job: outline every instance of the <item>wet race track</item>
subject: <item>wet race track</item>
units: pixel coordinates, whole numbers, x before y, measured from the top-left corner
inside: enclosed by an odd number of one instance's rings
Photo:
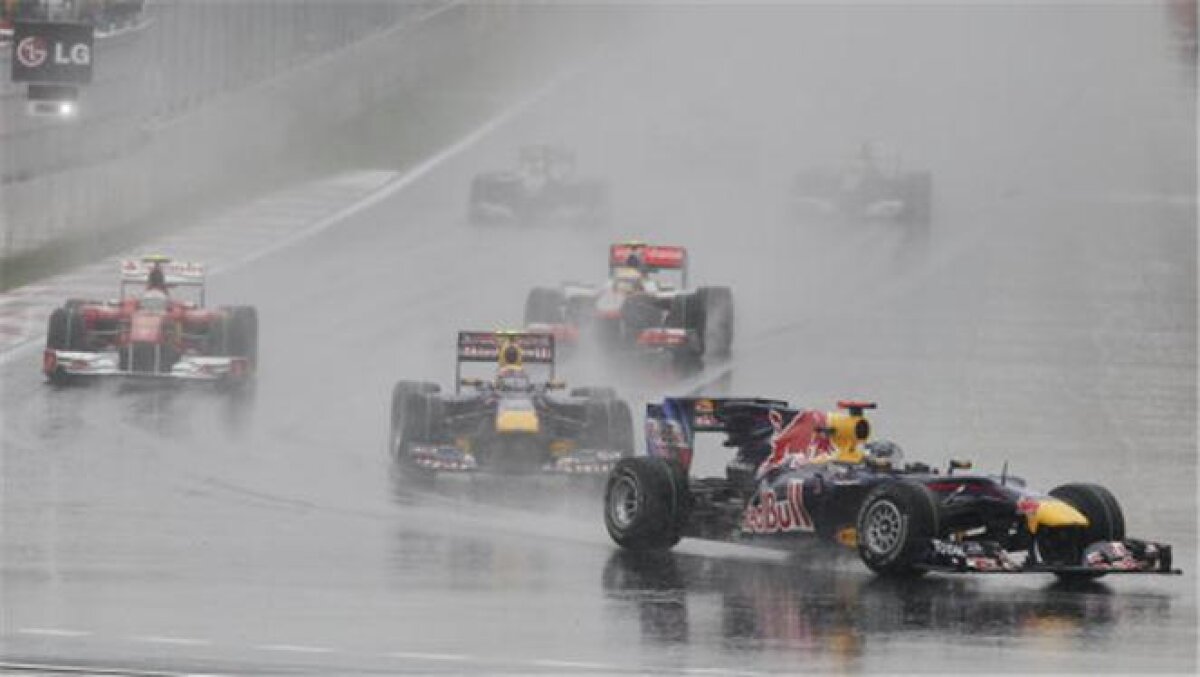
[[[410,184],[320,235],[210,280],[210,300],[258,305],[262,325],[259,385],[253,411],[235,411],[212,393],[50,387],[41,382],[36,349],[6,356],[0,370],[3,424],[0,661],[157,673],[739,673],[833,671],[1195,672],[1197,632],[1195,91],[1167,42],[1170,29],[1159,7],[968,9],[937,5],[914,10],[682,9],[647,17],[513,118]],[[1081,589],[1061,588],[1048,577],[930,577],[903,586],[876,579],[854,558],[685,541],[670,554],[640,558],[618,552],[603,530],[599,494],[545,480],[441,481],[431,494],[396,486],[385,449],[389,392],[399,377],[450,383],[455,330],[515,325],[530,286],[603,276],[606,244],[627,236],[690,246],[695,280],[733,286],[739,321],[732,360],[708,368],[708,391],[781,397],[819,408],[847,395],[879,401],[874,430],[931,464],[966,456],[987,472],[1008,467],[1043,489],[1073,480],[1103,482],[1122,500],[1130,534],[1173,543],[1184,577],[1113,577]],[[609,230],[473,228],[464,223],[465,188],[474,172],[507,164],[518,144],[560,140],[578,149],[582,171],[611,177],[617,207]],[[885,138],[934,174],[937,212],[926,233],[891,224],[819,224],[788,212],[788,179],[803,165],[851,151],[864,138]],[[618,386],[635,405],[691,385],[624,376]],[[573,385],[603,384],[605,371],[578,360],[561,371]],[[697,464],[712,472],[725,462],[715,446]]]

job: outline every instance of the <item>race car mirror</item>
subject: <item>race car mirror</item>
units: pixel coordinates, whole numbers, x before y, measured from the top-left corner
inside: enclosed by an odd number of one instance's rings
[[[556,380],[549,380],[545,385],[546,388],[550,390],[561,390],[566,388],[567,386],[564,381]]]

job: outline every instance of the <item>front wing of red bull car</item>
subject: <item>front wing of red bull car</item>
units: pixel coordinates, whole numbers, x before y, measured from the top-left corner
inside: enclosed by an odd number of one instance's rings
[[[821,543],[854,551],[869,568],[883,576],[916,576],[930,571],[990,573],[1052,573],[1067,579],[1094,578],[1112,573],[1175,573],[1170,545],[1126,537],[1123,513],[1115,497],[1100,485],[1073,483],[1040,493],[1006,472],[996,475],[972,474],[968,462],[951,461],[944,470],[905,460],[897,444],[872,439],[867,413],[873,403],[842,401],[836,411],[798,410],[783,401],[754,398],[669,398],[646,407],[647,456],[622,460],[610,475],[605,492],[605,526],[621,547],[636,550],[670,549],[683,536],[722,540],[748,540],[782,546]],[[696,433],[719,433],[736,452],[723,477],[689,478]]]
[[[208,308],[204,306],[204,269],[201,264],[172,261],[163,257],[121,261],[121,294],[116,300],[92,300],[72,299],[53,311],[48,321],[46,345],[41,367],[49,382],[59,384],[85,379],[109,377],[181,382],[208,382],[231,386],[247,382],[253,377],[257,354],[257,313],[253,307],[239,306]],[[199,300],[181,300],[172,295],[187,290],[193,291]],[[148,287],[140,297],[126,291],[132,285]],[[153,276],[158,276],[153,285],[149,284]]]

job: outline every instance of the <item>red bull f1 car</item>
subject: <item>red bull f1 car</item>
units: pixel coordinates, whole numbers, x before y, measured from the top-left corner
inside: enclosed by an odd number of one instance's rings
[[[766,539],[780,545],[821,541],[853,548],[868,567],[881,576],[904,577],[932,572],[1051,573],[1067,579],[1093,578],[1112,573],[1175,573],[1170,545],[1126,537],[1121,505],[1107,489],[1095,484],[1069,483],[1046,492],[1036,491],[1005,471],[998,476],[973,473],[969,462],[951,461],[943,471],[921,463],[906,463],[898,445],[870,440],[871,426],[864,413],[875,405],[865,402],[840,402],[838,411],[797,410],[778,400],[743,398],[670,398],[647,406],[646,435],[648,455],[621,460],[610,475],[606,487],[604,518],[610,537],[627,550],[669,549],[685,536],[713,539]],[[724,433],[726,445],[738,449],[724,477],[688,478],[696,433]]]
[[[585,225],[600,225],[607,221],[609,208],[608,185],[600,179],[576,177],[576,161],[573,152],[557,146],[544,144],[527,146],[520,150],[516,169],[482,173],[472,180],[468,204],[469,221],[476,225],[494,223],[538,224],[548,222],[564,222]]]
[[[630,241],[611,245],[608,259],[609,279],[601,285],[566,283],[556,287],[541,287],[531,290],[526,301],[524,316],[528,330],[551,332],[568,347],[590,339],[609,352],[666,358],[672,364],[685,370],[700,366],[705,358],[725,358],[730,354],[734,328],[734,307],[731,289],[723,286],[706,286],[688,289],[688,256],[685,247],[653,245]]]
[[[618,460],[634,454],[633,420],[629,406],[609,388],[575,388],[563,395],[564,384],[554,379],[555,343],[552,335],[542,333],[465,331],[458,334],[455,391],[444,395],[437,384],[400,380],[392,390],[390,452],[401,477],[426,483],[439,473],[468,473],[482,471],[515,474],[547,473],[604,477]],[[495,376],[489,379],[462,377],[463,363],[495,363]],[[529,369],[540,367],[548,371],[548,378],[539,381]]]
[[[204,292],[205,272],[202,264],[174,261],[158,256],[137,260],[125,260],[120,263],[120,297],[114,301],[73,299],[53,311],[48,321],[46,345],[43,355],[43,371],[50,382],[59,383],[88,378],[121,377],[187,382],[245,383],[253,376],[256,367],[258,323],[256,309],[249,306],[206,307]],[[191,301],[176,297],[187,290],[193,293]],[[130,286],[142,287],[141,293],[130,293]]]

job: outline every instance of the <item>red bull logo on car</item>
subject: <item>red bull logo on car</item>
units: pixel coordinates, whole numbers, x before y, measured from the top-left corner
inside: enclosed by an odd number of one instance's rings
[[[764,534],[791,532],[810,532],[814,530],[812,520],[803,502],[803,481],[792,481],[787,484],[786,500],[780,501],[777,497],[774,489],[769,487],[762,489],[757,497],[744,509],[742,530],[749,533]]]

